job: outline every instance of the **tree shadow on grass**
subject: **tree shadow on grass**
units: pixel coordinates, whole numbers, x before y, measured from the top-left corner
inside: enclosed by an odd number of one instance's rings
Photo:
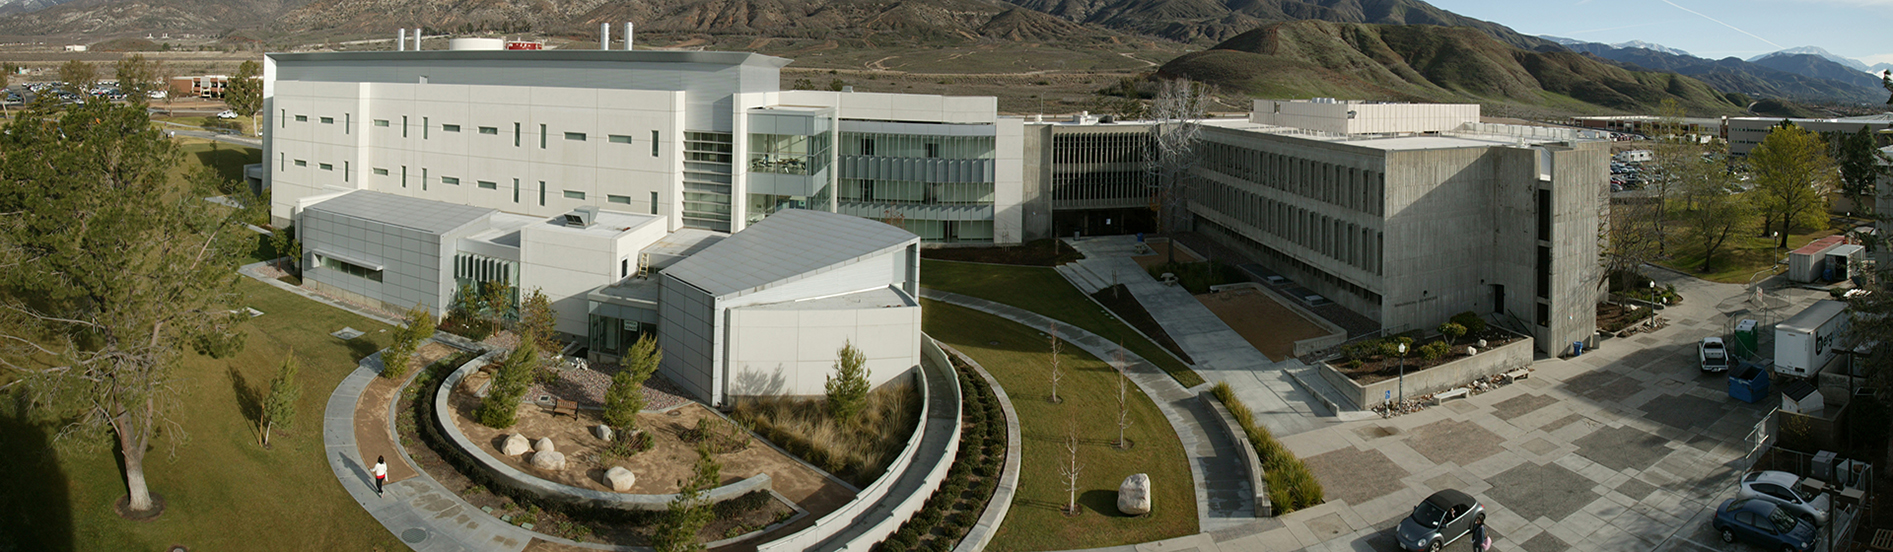
[[[0,455],[0,487],[7,490],[0,493],[0,549],[23,550],[69,551],[75,548],[67,477],[60,466],[47,429],[29,416],[28,399],[24,391],[17,389],[0,395],[7,403],[0,411],[0,450],[9,451]]]
[[[240,412],[244,419],[255,424],[260,424],[262,418],[263,402],[263,391],[249,384],[246,377],[233,366],[227,370]]]
[[[380,345],[364,338],[368,334],[364,334],[364,337],[359,337],[355,339],[346,340],[345,344],[350,351],[351,357],[358,363],[362,360],[372,355],[382,349]]]
[[[1136,517],[1122,514],[1117,507],[1117,490],[1088,490],[1080,493],[1079,498],[1079,507],[1107,517],[1118,518]],[[1153,508],[1157,505],[1153,504]]]
[[[201,164],[216,169],[221,178],[240,181],[244,178],[243,166],[247,164],[261,163],[260,152],[255,155],[249,154],[255,149],[227,144],[223,144],[213,141],[215,149],[196,152],[197,161]]]

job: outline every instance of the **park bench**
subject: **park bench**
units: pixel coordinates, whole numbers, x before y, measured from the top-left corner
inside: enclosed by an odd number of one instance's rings
[[[575,401],[563,400],[555,400],[552,412],[554,416],[561,414],[566,414],[577,418],[577,404]]]
[[[1531,371],[1529,368],[1520,368],[1503,374],[1504,378],[1508,384],[1520,379],[1526,379],[1530,377]]]
[[[1438,393],[1433,395],[1434,404],[1441,404],[1447,400],[1459,398],[1464,398],[1468,396],[1470,389],[1462,387]]]

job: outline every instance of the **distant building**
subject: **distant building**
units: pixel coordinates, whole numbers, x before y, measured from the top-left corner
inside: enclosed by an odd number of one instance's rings
[[[63,48],[65,52],[84,52],[88,51],[88,46],[81,44],[76,44],[72,45],[67,45]]]
[[[170,94],[175,97],[194,97],[206,99],[218,99],[222,98],[229,79],[228,75],[200,75],[191,76],[172,77],[168,84]]]
[[[1645,115],[1630,115],[1626,116],[1587,116],[1573,117],[1568,121],[1572,126],[1622,133],[1653,137],[1660,133],[1661,117]],[[1723,137],[1723,122],[1721,118],[1707,118],[1683,117],[1677,123],[1684,134],[1700,137]]]
[[[1791,123],[1803,129],[1818,133],[1834,132],[1854,133],[1865,127],[1873,132],[1883,132],[1893,127],[1893,113],[1884,113],[1877,115],[1854,117],[1820,119],[1753,117],[1732,117],[1726,119],[1726,133],[1730,154],[1737,157],[1745,157],[1766,138],[1771,129],[1784,123]]]

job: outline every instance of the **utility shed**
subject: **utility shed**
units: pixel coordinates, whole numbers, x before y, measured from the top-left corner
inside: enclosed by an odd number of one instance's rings
[[[823,394],[825,378],[833,372],[839,348],[850,342],[866,356],[872,386],[878,387],[905,374],[920,362],[920,308],[917,299],[920,237],[899,228],[861,217],[787,208],[661,271],[659,342],[665,353],[659,371],[712,406],[725,406],[731,397],[772,395],[811,396]]]
[[[1844,238],[1840,236],[1830,236],[1810,243],[1791,252],[1789,256],[1789,279],[1794,282],[1803,283],[1813,282],[1821,278],[1825,259],[1825,253],[1830,249],[1840,245],[1844,242]]]

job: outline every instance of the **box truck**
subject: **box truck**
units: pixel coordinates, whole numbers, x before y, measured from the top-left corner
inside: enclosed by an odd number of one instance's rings
[[[1846,304],[1840,301],[1822,300],[1776,326],[1775,361],[1775,373],[1797,377],[1812,377],[1838,355],[1834,349],[1839,343],[1839,335],[1849,328],[1849,317],[1846,312]]]

